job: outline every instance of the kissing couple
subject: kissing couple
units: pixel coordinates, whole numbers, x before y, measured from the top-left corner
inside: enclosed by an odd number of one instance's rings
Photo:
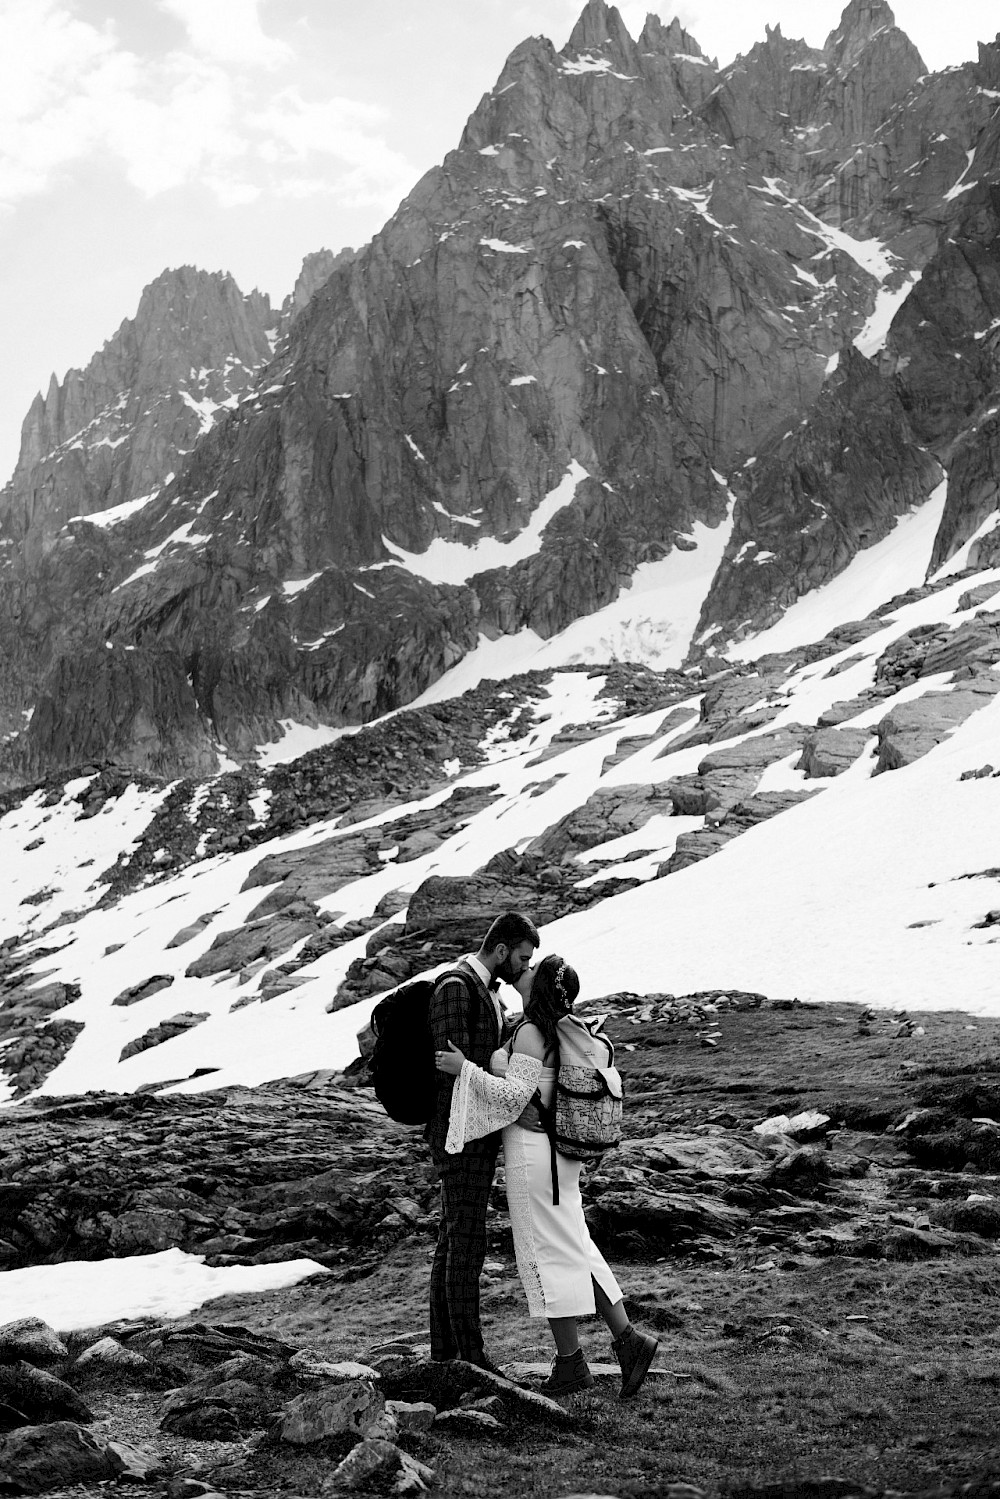
[[[501,1140],[503,1145],[508,1205],[518,1270],[531,1317],[547,1319],[557,1349],[550,1374],[541,1389],[551,1396],[567,1395],[595,1384],[579,1341],[578,1318],[599,1313],[612,1333],[612,1348],[622,1372],[621,1399],[634,1396],[647,1375],[659,1341],[631,1327],[616,1278],[590,1236],[580,1192],[581,1161],[554,1152],[538,1109],[552,1107],[559,1064],[559,1025],[571,1012],[581,987],[576,971],[557,954],[532,962],[541,941],[536,926],[526,915],[510,911],[498,916],[490,925],[479,949],[439,977],[429,1004],[429,1018],[438,1078],[434,1113],[424,1132],[441,1179],[441,1219],[430,1284],[431,1357],[437,1361],[460,1358],[496,1373],[501,1372],[486,1354],[480,1322],[479,1283],[487,1249],[486,1216]],[[523,1005],[523,1022],[512,1025],[495,994],[501,981],[515,988]]]

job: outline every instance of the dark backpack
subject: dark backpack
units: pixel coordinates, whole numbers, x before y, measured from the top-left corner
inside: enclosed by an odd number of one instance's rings
[[[387,993],[373,1009],[370,1021],[375,1038],[375,1045],[368,1064],[369,1076],[377,1097],[389,1116],[398,1122],[409,1125],[426,1124],[434,1116],[438,1077],[435,1067],[433,1042],[428,1022],[429,1005],[437,984],[446,976],[459,975],[472,992],[470,979],[460,970],[455,969],[439,975],[434,979],[416,978]]]

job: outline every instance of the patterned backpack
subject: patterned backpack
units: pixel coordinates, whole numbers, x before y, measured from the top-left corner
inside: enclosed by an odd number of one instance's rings
[[[558,1021],[559,1054],[553,1103],[546,1108],[536,1096],[535,1102],[551,1146],[553,1203],[558,1206],[559,1197],[556,1154],[593,1164],[600,1162],[606,1152],[620,1143],[622,1131],[622,1079],[614,1063],[614,1046],[603,1028],[603,1016],[588,1021],[570,1013]]]

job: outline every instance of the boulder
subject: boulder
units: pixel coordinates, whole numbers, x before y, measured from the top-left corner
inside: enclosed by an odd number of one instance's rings
[[[586,802],[532,840],[525,852],[551,862],[572,861],[581,852],[639,829],[655,815],[670,815],[673,807],[668,787],[660,784],[640,784],[602,788],[592,794]]]
[[[0,1437],[0,1487],[7,1493],[33,1494],[55,1489],[69,1489],[76,1485],[98,1485],[117,1479],[129,1465],[127,1459],[110,1443],[102,1442],[70,1420],[59,1419],[44,1425],[28,1425]]]
[[[438,1413],[433,1423],[436,1430],[472,1437],[478,1437],[494,1435],[504,1430],[503,1423],[487,1411],[470,1407],[460,1407]]]
[[[201,1023],[209,1017],[209,1012],[188,1012],[180,1013],[161,1022],[126,1044],[120,1052],[119,1060],[122,1061],[180,1035]]]
[[[242,927],[219,934],[205,953],[191,963],[185,971],[185,977],[204,977],[229,971],[238,971],[261,959],[270,961],[277,955],[286,952],[302,940],[315,934],[323,924],[312,902],[297,900],[273,916],[250,921]]]
[[[167,1208],[146,1210],[134,1209],[124,1211],[115,1217],[108,1239],[109,1248],[116,1255],[154,1253],[183,1244],[188,1236],[188,1223],[184,1214]]]
[[[370,1379],[354,1378],[326,1384],[317,1389],[308,1391],[296,1397],[286,1405],[280,1419],[278,1434],[282,1441],[301,1446],[314,1444],[332,1436],[352,1433],[362,1436],[378,1421],[385,1409],[385,1400]]]
[[[89,1368],[105,1368],[111,1370],[134,1370],[151,1368],[149,1362],[141,1353],[125,1347],[113,1337],[107,1336],[90,1345],[79,1354],[74,1363],[74,1369]]]
[[[193,940],[205,930],[220,912],[214,911],[204,913],[193,921],[178,931],[165,945],[168,949],[183,945],[187,942]]]
[[[437,1415],[436,1407],[429,1402],[423,1401],[411,1402],[396,1400],[386,1400],[386,1411],[394,1417],[400,1430],[427,1431]]]
[[[804,770],[807,778],[826,778],[840,775],[863,753],[872,742],[872,731],[864,729],[825,727],[808,733],[803,744],[802,754],[796,768]]]
[[[987,706],[1000,690],[1000,677],[984,674],[964,683],[950,692],[927,692],[922,696],[893,706],[878,725],[879,754],[875,774],[902,768],[925,755],[975,712]]]
[[[330,1361],[321,1354],[309,1348],[301,1348],[289,1359],[287,1367],[301,1380],[345,1383],[360,1379],[374,1381],[379,1380],[378,1372],[367,1364],[351,1360],[345,1361]]]
[[[396,1475],[391,1491],[400,1494],[424,1492],[432,1485],[435,1476],[433,1470],[398,1448],[390,1441],[379,1439],[366,1439],[354,1446],[348,1454],[334,1469],[329,1478],[330,1487],[335,1491],[379,1487],[381,1483]]]
[[[129,1006],[169,987],[175,982],[174,975],[154,975],[147,979],[122,991],[112,1001],[112,1006]],[[177,945],[175,940],[168,945]]]
[[[160,1429],[169,1434],[199,1441],[227,1442],[236,1440],[245,1431],[246,1425],[239,1413],[226,1399],[207,1396],[176,1403],[163,1417],[160,1423]]]
[[[48,1324],[36,1317],[26,1317],[0,1326],[0,1363],[12,1363],[22,1360],[36,1366],[59,1363],[68,1357],[67,1347]]]
[[[702,1239],[730,1239],[750,1221],[745,1209],[690,1190],[671,1191],[645,1184],[623,1185],[619,1188],[601,1191],[587,1213],[587,1219],[603,1243],[614,1244],[618,1238],[636,1239],[649,1246],[673,1252],[688,1252]]]
[[[65,1421],[87,1424],[95,1418],[84,1402],[71,1386],[47,1372],[20,1359],[0,1364],[0,1400],[24,1415],[24,1424]]]

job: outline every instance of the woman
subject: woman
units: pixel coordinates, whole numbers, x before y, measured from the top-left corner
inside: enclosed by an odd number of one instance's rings
[[[557,1349],[550,1376],[541,1389],[551,1395],[568,1395],[595,1383],[579,1344],[577,1318],[599,1312],[613,1335],[612,1347],[622,1370],[621,1399],[634,1395],[644,1381],[659,1341],[632,1328],[617,1281],[591,1237],[584,1217],[580,1188],[581,1162],[557,1155],[558,1205],[553,1204],[551,1147],[532,1099],[537,1089],[543,1106],[552,1104],[558,1065],[558,1021],[570,1012],[581,987],[576,971],[555,954],[523,973],[516,986],[523,997],[525,1019],[509,1044],[492,1055],[489,1073],[471,1063],[449,1042],[449,1051],[435,1053],[437,1069],[456,1077],[446,1150],[457,1154],[466,1142],[502,1128],[508,1201],[518,1269],[532,1317],[546,1317]]]

